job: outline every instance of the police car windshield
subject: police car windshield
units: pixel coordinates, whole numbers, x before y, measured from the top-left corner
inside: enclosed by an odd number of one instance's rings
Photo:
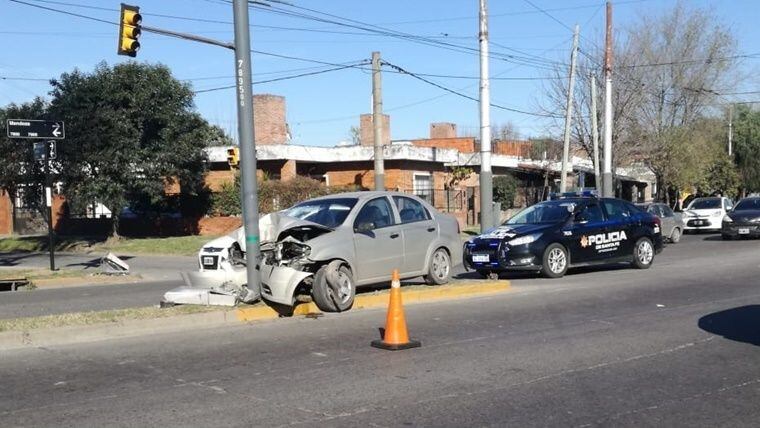
[[[687,209],[721,209],[721,198],[698,198],[693,201]]]
[[[752,199],[746,199],[742,200],[736,205],[734,209],[735,211],[750,210],[760,210],[760,198],[754,198]]]
[[[534,205],[523,210],[508,220],[505,224],[545,224],[556,223],[564,221],[568,218],[575,204],[571,202],[563,201],[550,201]]]
[[[357,202],[357,198],[333,198],[329,199],[323,199],[307,201],[297,205],[285,211],[285,215],[303,220],[307,220],[331,228],[335,228],[343,223],[351,210]]]

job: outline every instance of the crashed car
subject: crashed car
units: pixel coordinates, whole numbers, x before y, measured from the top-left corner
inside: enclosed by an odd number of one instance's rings
[[[464,263],[466,268],[475,270],[486,278],[504,271],[526,271],[539,272],[550,278],[561,278],[570,267],[626,262],[639,269],[649,268],[663,247],[660,219],[626,201],[612,198],[599,198],[591,192],[571,192],[552,196],[552,200],[541,202],[521,211],[500,226],[468,241],[464,248]]]
[[[313,300],[321,310],[331,312],[345,311],[352,306],[357,287],[389,281],[393,270],[398,268],[401,279],[422,276],[430,284],[444,284],[450,280],[454,261],[460,261],[462,252],[459,224],[455,218],[441,213],[419,197],[403,193],[370,191],[337,194],[308,200],[283,211],[262,217],[259,225],[261,258],[259,265],[262,280],[261,295],[268,301],[291,306],[300,301]],[[191,280],[213,288],[245,290],[245,241],[242,228],[227,236],[216,239],[203,246],[198,255],[200,268]],[[245,301],[243,291],[240,300]]]

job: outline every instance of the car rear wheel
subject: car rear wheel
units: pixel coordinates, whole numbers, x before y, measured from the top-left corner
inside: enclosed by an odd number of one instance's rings
[[[434,251],[428,264],[428,274],[423,277],[428,285],[441,285],[449,282],[451,274],[451,259],[445,248],[439,248],[435,251]]]
[[[635,245],[633,255],[633,266],[639,269],[648,269],[651,265],[654,259],[654,248],[652,242],[649,238],[644,237],[638,240]]]
[[[670,238],[670,242],[675,244],[679,242],[681,237],[681,232],[680,228],[674,228],[671,234]]]
[[[312,287],[312,296],[315,303],[319,309],[325,312],[342,312],[351,308],[353,304],[356,290],[355,283],[351,272],[349,268],[339,262],[333,262],[319,269],[315,275]]]
[[[569,259],[567,251],[562,245],[555,243],[548,246],[544,252],[541,273],[548,278],[559,278],[565,275],[569,265]]]

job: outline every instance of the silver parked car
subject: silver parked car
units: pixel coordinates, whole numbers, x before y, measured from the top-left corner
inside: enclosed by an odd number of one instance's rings
[[[683,219],[680,213],[675,213],[667,204],[661,203],[647,203],[638,205],[647,211],[647,212],[661,218],[662,237],[672,243],[677,243],[679,242],[684,230],[684,224]]]
[[[398,268],[401,279],[422,276],[430,284],[443,284],[449,281],[454,264],[462,261],[462,244],[457,219],[441,213],[420,198],[405,193],[368,191],[336,194],[304,201],[286,210],[263,217],[260,222],[262,296],[269,301],[291,306],[309,295],[321,310],[333,312],[348,310],[352,305],[357,287],[389,281],[393,270]],[[200,271],[195,275],[196,281],[203,281],[206,286],[229,289],[245,281],[245,240],[240,229],[232,234],[207,243],[199,253]]]

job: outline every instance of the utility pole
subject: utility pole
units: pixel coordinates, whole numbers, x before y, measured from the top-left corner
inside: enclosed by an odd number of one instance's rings
[[[612,74],[612,5],[610,1],[606,2],[606,34],[605,57],[605,64],[604,68],[605,74],[605,99],[604,144],[604,160],[603,183],[603,197],[614,197],[612,174],[612,123],[613,119],[612,110],[612,84],[611,80]]]
[[[493,214],[493,186],[491,164],[491,139],[490,116],[490,94],[488,48],[488,37],[487,0],[480,0],[479,17],[480,76],[480,138],[481,142],[480,153],[481,160],[480,177],[480,192],[481,232],[484,232],[494,226]]]
[[[597,119],[596,88],[596,76],[592,73],[590,74],[591,92],[591,132],[593,144],[593,155],[595,179],[595,185],[598,191],[600,187],[601,177],[600,173],[598,140],[599,140]]]
[[[383,128],[381,70],[380,52],[372,52],[372,73],[373,123],[374,157],[374,172],[375,190],[380,191],[385,191],[384,177],[383,138],[382,132]]]
[[[733,104],[729,104],[729,113],[728,134],[728,153],[729,157],[732,156],[733,152],[732,143],[733,132],[732,127],[732,122]]]
[[[562,166],[560,186],[560,192],[567,192],[567,178],[569,163],[570,141],[570,134],[573,105],[573,95],[575,80],[575,70],[577,54],[579,33],[579,27],[577,23],[574,29],[573,46],[571,56],[569,83],[567,97],[564,136]]]
[[[247,288],[252,295],[248,297],[252,300],[260,298],[261,282],[257,266],[260,260],[259,216],[258,209],[255,142],[254,135],[252,92],[250,34],[248,0],[234,0],[233,5],[235,44],[235,53],[237,96],[238,132],[240,151],[240,164],[242,191],[242,206],[246,251]]]

